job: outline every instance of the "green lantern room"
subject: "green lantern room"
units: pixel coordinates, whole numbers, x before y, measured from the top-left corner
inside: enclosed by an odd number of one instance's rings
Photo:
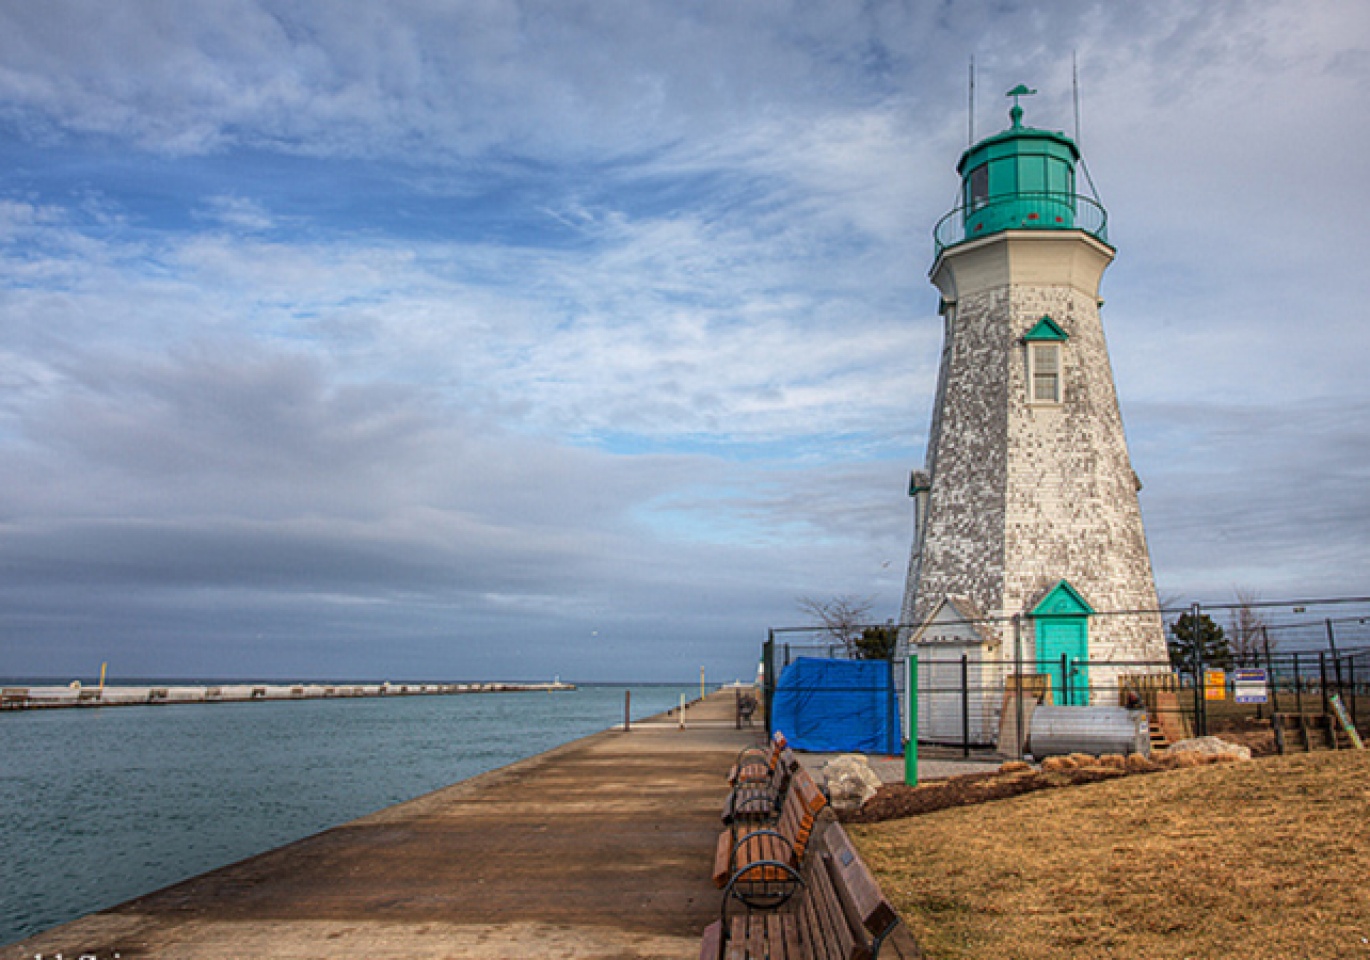
[[[1015,101],[1010,113],[1011,127],[976,143],[964,152],[956,168],[963,181],[959,207],[939,224],[935,232],[939,252],[945,247],[1008,230],[1062,230],[1081,229],[1107,243],[1105,213],[1096,200],[1077,194],[1076,172],[1082,156],[1074,141],[1063,133],[1023,126],[1023,110],[1018,99],[1037,92],[1021,85],[1008,93]]]

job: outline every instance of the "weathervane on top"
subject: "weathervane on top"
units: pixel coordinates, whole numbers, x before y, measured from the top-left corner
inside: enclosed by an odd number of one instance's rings
[[[1023,111],[1019,103],[1019,96],[1035,95],[1038,91],[1029,88],[1021,82],[1018,86],[1007,92],[1005,96],[1014,97],[1014,104],[1010,111],[1010,116],[1013,128],[1018,129],[1022,127]]]

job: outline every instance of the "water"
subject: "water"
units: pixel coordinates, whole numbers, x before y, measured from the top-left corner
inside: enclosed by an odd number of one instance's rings
[[[523,758],[622,722],[624,686],[591,686],[576,691],[10,712],[0,715],[0,861],[5,865],[0,891],[0,945],[47,928]],[[677,704],[684,687],[632,687],[633,718],[651,715]]]

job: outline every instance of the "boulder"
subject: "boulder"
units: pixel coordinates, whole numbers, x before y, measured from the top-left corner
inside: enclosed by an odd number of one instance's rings
[[[844,754],[825,762],[821,769],[830,803],[838,813],[854,812],[876,793],[881,783],[880,778],[869,765],[865,757],[858,754]]]
[[[1238,760],[1251,760],[1251,752],[1249,748],[1228,742],[1213,736],[1207,736],[1178,741],[1169,747],[1168,752],[1173,756],[1192,754],[1200,756],[1229,756]]]

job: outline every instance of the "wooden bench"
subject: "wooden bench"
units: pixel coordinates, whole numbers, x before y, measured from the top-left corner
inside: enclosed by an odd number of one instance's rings
[[[784,734],[776,730],[768,747],[748,746],[741,751],[729,773],[728,780],[733,785],[764,782],[770,779],[773,770],[787,746]]]
[[[716,848],[713,876],[716,885],[725,890],[725,899],[737,899],[752,908],[773,908],[787,901],[800,886],[800,869],[820,812],[827,806],[826,798],[808,773],[801,768],[794,773],[783,803],[780,816],[774,826],[755,828],[745,824],[736,824],[721,832]]]
[[[888,946],[887,956],[913,960],[922,954],[866,866],[837,822],[829,822],[807,858],[802,873],[803,889],[786,911],[746,911],[728,917],[728,899],[723,903],[723,915],[705,930],[699,960],[874,960]]]
[[[760,782],[742,782],[734,785],[724,805],[721,816],[724,824],[745,823],[759,824],[772,822],[778,817],[793,775],[800,767],[799,761],[790,749],[786,748],[781,752],[768,780]]]

